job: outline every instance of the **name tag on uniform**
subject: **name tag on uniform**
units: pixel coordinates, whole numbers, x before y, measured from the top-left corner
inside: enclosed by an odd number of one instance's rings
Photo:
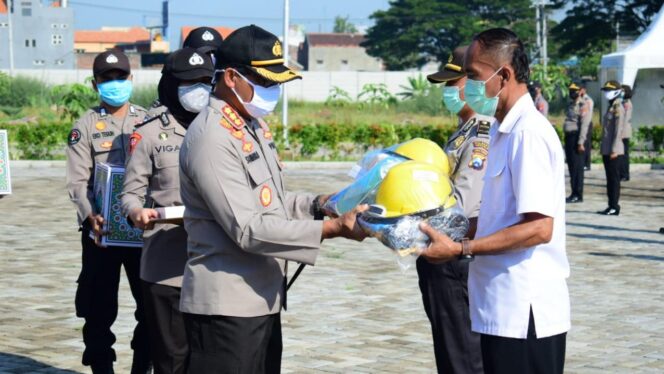
[[[245,159],[250,163],[260,158],[260,155],[256,152],[254,152],[250,154],[246,156],[245,155]]]

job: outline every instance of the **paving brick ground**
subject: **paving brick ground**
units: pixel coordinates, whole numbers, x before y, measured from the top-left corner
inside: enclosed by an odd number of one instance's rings
[[[573,327],[568,339],[566,371],[570,373],[615,373],[664,372],[664,236],[656,232],[664,223],[664,171],[636,170],[631,181],[623,185],[622,216],[606,218],[593,213],[605,207],[604,178],[600,166],[588,174],[585,203],[569,206],[567,219],[569,256],[572,270],[569,286],[571,291]],[[373,239],[359,245],[335,239],[326,244],[316,267],[306,269],[289,294],[289,311],[283,313],[284,337],[283,373],[434,373],[433,353],[427,321],[421,306],[416,274],[413,270],[402,274],[390,253]],[[82,321],[74,316],[73,300],[80,263],[80,250],[73,206],[68,201],[64,187],[64,169],[59,164],[55,167],[14,167],[14,195],[0,199],[0,367],[0,373],[88,373],[80,363]],[[291,189],[321,192],[332,191],[344,185],[344,170],[314,167],[310,169],[288,169],[288,184]],[[127,373],[131,358],[129,340],[133,326],[132,303],[126,282],[123,278],[119,317],[114,327],[118,340],[115,347],[118,353],[117,373]]]

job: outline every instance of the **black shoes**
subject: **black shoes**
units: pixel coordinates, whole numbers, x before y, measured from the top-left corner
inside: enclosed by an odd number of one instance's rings
[[[603,211],[599,211],[596,213],[603,215],[618,216],[620,211],[620,208],[616,209],[612,208],[608,208]]]
[[[570,196],[566,198],[566,203],[581,203],[583,202],[583,198],[576,196]]]
[[[630,181],[630,178],[628,177],[622,177],[621,180],[621,182],[625,182]]]
[[[114,374],[113,364],[112,360],[107,362],[103,362],[93,363],[91,365],[91,369],[93,374]]]

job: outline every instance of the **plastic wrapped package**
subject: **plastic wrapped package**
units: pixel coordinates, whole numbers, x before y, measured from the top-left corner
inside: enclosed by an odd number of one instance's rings
[[[401,269],[405,271],[412,266],[419,255],[430,243],[429,237],[420,230],[420,223],[425,222],[437,231],[445,234],[455,241],[461,240],[466,234],[469,228],[469,222],[461,209],[455,205],[449,208],[440,208],[421,213],[388,218],[378,216],[370,211],[362,214],[358,218],[358,223],[367,234],[378,239],[383,244],[394,251],[397,255],[397,261]]]
[[[381,150],[369,152],[358,164],[356,169],[354,167],[355,181],[339,192],[330,197],[323,207],[324,210],[335,213],[337,215],[341,215],[351,210],[360,204],[370,204],[374,203],[375,191],[390,169],[394,166],[408,160],[407,158],[388,151]]]
[[[457,206],[453,193],[453,187],[448,177],[438,168],[430,164],[414,161],[408,161],[392,167],[376,190],[375,204],[370,206],[370,209],[359,216],[358,221],[367,234],[378,239],[383,244],[396,252],[399,264],[404,270],[411,266],[416,258],[429,245],[429,237],[420,230],[419,225],[424,222],[455,240],[462,239],[468,229],[468,220]]]

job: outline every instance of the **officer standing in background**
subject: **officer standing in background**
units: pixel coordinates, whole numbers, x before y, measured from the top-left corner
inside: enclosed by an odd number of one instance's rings
[[[272,133],[262,118],[274,110],[280,95],[280,84],[299,78],[297,74],[284,65],[281,43],[276,36],[256,26],[238,28],[224,40],[217,60],[215,84],[209,105],[196,118],[189,127],[180,152],[180,181],[182,201],[186,207],[184,221],[188,237],[188,258],[183,279],[180,308],[183,313],[190,347],[189,372],[198,374],[213,373],[279,373],[281,365],[282,343],[280,312],[286,305],[287,261],[314,264],[323,239],[342,237],[361,240],[366,236],[356,223],[356,215],[366,207],[357,208],[338,218],[322,221],[324,215],[320,206],[325,200],[311,195],[286,192],[277,152]]]
[[[569,87],[569,103],[566,112],[566,116],[563,127],[565,139],[565,155],[570,177],[571,189],[571,195],[565,199],[567,203],[578,203],[583,202],[584,174],[585,162],[585,151],[586,135],[591,124],[594,104],[591,98],[585,94],[585,87],[580,83],[571,83]]]
[[[604,93],[605,97],[609,102],[609,107],[602,121],[602,132],[601,151],[606,175],[608,202],[608,208],[597,213],[605,215],[619,215],[620,211],[619,199],[620,195],[620,171],[621,161],[620,156],[624,155],[624,147],[622,137],[626,120],[625,111],[622,101],[622,97],[623,91],[620,83],[610,79],[601,89]]]
[[[160,223],[149,229],[151,219],[160,218],[155,208],[162,207],[182,206],[179,187],[179,150],[189,125],[200,111],[208,105],[214,68],[210,58],[201,51],[190,48],[183,48],[173,53],[164,67],[158,89],[160,106],[149,111],[149,119],[139,126],[131,138],[130,158],[127,165],[122,198],[122,211],[137,227],[144,229],[140,276],[142,281],[145,311],[150,339],[151,356],[156,374],[186,373],[187,365],[188,347],[184,323],[179,307],[182,277],[187,259],[187,235],[182,225]],[[146,197],[151,208],[144,208]]]
[[[195,49],[209,56],[212,59],[213,67],[216,59],[215,54],[222,44],[223,38],[221,34],[214,28],[203,26],[192,30],[183,42],[183,48],[187,47]]]
[[[146,114],[145,110],[128,102],[132,92],[130,64],[126,55],[120,51],[113,50],[98,54],[93,63],[93,88],[100,94],[101,104],[86,112],[74,125],[68,137],[67,160],[67,187],[71,201],[77,205],[78,220],[82,234],[82,268],[79,276],[75,302],[77,316],[86,319],[82,330],[85,347],[82,364],[91,366],[93,373],[113,373],[113,363],[117,358],[112,346],[116,340],[111,328],[117,316],[118,308],[118,291],[121,267],[125,269],[133,297],[137,305],[135,316],[137,323],[131,345],[134,353],[131,373],[147,373],[150,369],[148,342],[144,319],[139,278],[140,249],[125,247],[101,247],[89,236],[91,231],[99,239],[104,233],[104,219],[95,209],[93,190],[95,165],[99,162],[124,166],[129,146],[129,138],[135,126],[143,120]]]
[[[542,87],[539,81],[530,82],[534,92],[534,99],[533,99],[535,106],[539,112],[548,118],[549,104],[542,94]]]
[[[437,369],[439,373],[483,373],[480,341],[480,335],[471,331],[468,303],[468,292],[467,283],[469,264],[464,261],[452,261],[441,264],[433,264],[420,257],[417,261],[417,267],[424,308],[431,324]],[[445,148],[450,164],[450,175],[455,188],[455,198],[468,218],[478,217],[489,142],[489,131],[493,118],[476,114],[464,101],[463,90],[467,79],[462,67],[464,57],[467,47],[458,47],[453,52],[443,70],[428,76],[428,80],[433,83],[443,83],[443,101],[447,109],[458,116],[459,124],[457,131],[449,138]]]
[[[621,158],[621,181],[629,181],[630,179],[629,155],[630,141],[632,134],[632,125],[631,121],[633,108],[631,99],[633,95],[632,88],[628,85],[622,85],[623,93],[623,105],[625,112],[625,123],[624,130],[622,134],[622,139],[624,147],[624,154]]]

